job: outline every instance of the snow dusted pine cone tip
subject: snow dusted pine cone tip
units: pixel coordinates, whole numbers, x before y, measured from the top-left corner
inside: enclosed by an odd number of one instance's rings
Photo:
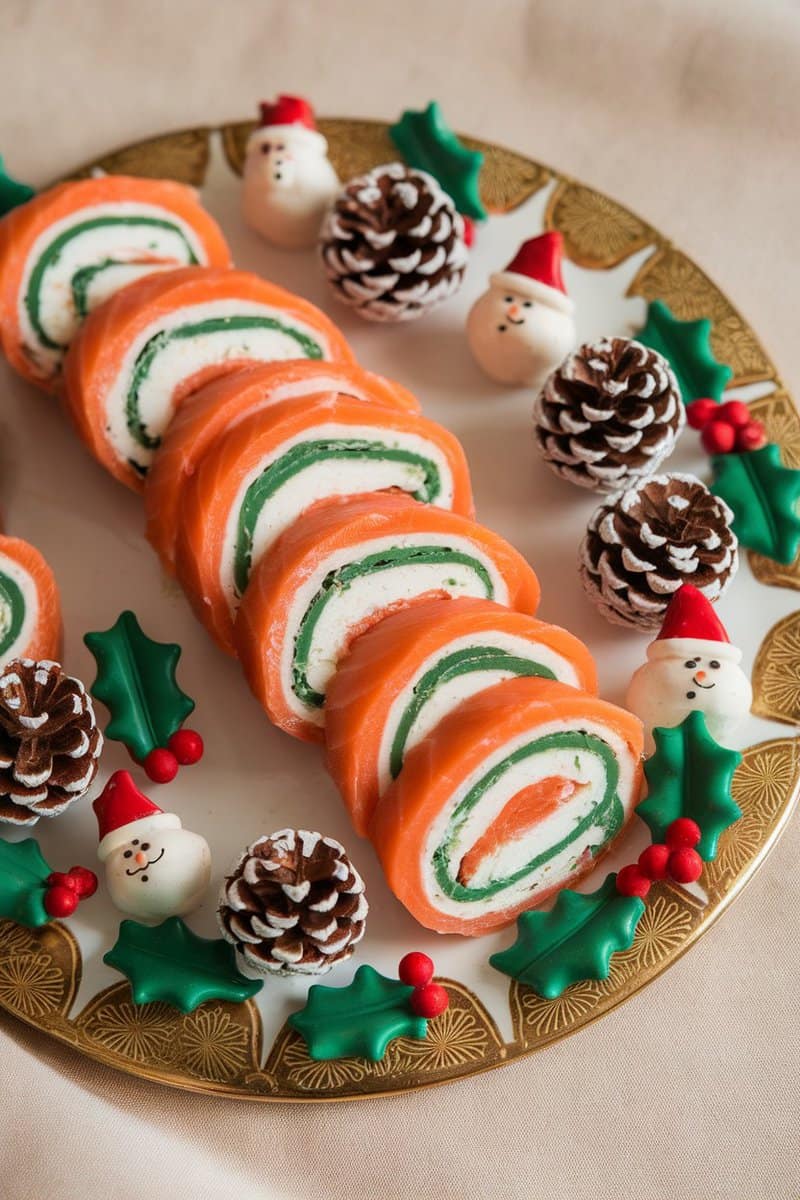
[[[342,845],[332,838],[304,830],[285,829],[259,839],[247,849],[223,884],[217,916],[223,936],[234,945],[249,966],[265,973],[321,974],[350,956],[364,933],[368,906],[361,877],[350,862]]]
[[[614,492],[653,472],[672,451],[686,420],[678,383],[667,360],[661,354],[633,340],[615,336],[585,343],[550,374],[534,404],[535,439],[542,457],[557,474],[580,486],[606,492]]]
[[[731,526],[733,515],[728,506],[695,477],[685,474],[665,474],[648,478],[602,504],[593,515],[580,550],[579,570],[585,590],[611,623],[650,629],[659,627],[671,597],[683,583],[692,583],[712,602],[719,599],[738,567],[738,542]]]
[[[86,793],[96,774],[103,742],[102,735],[97,727],[92,702],[81,681],[65,675],[58,663],[45,660],[16,659],[6,665],[0,678],[0,821],[21,825],[34,825],[41,816],[56,816]]]
[[[375,321],[398,321],[414,319],[455,293],[461,285],[468,257],[463,222],[452,201],[431,175],[397,162],[377,167],[347,183],[322,225],[321,252],[325,271],[337,297],[367,319]]]

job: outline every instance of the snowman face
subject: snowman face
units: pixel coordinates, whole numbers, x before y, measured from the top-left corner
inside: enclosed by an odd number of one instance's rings
[[[574,324],[570,313],[534,299],[509,287],[506,280],[493,283],[474,305],[468,317],[467,330],[471,349],[478,363],[491,378],[510,384],[537,384],[559,363],[572,348],[575,340]]]
[[[660,654],[639,669],[634,676],[628,693],[627,704],[649,727],[672,727],[679,724],[693,711],[698,710],[704,713],[708,730],[716,740],[726,743],[749,711],[752,695],[750,682],[739,665],[736,652],[732,657],[729,647],[700,642],[687,644],[688,639],[675,639],[674,653]],[[659,649],[666,649],[668,644],[661,642]]]
[[[269,181],[270,186],[277,189],[286,189],[294,186],[296,175],[296,162],[292,147],[284,136],[277,135],[263,139],[256,152],[261,155],[261,174],[265,181]]]
[[[210,879],[210,853],[206,841],[195,833],[179,828],[150,830],[115,848],[105,861],[106,880],[113,903],[122,911],[139,918],[159,920],[171,915],[181,915],[194,909],[202,898]]]

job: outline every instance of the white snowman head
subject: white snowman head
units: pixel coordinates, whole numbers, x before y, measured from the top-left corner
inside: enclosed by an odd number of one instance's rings
[[[312,107],[300,97],[281,95],[275,102],[261,103],[261,123],[248,139],[244,169],[243,209],[246,221],[258,232],[277,245],[292,248],[315,244],[322,218],[338,191],[339,180],[327,157],[327,141],[316,129]]]
[[[199,834],[183,829],[178,815],[163,811],[139,791],[127,771],[117,771],[109,780],[103,792],[95,801],[93,806],[98,819],[100,838],[98,857],[105,866],[105,878],[111,898],[117,908],[134,918],[159,921],[173,915],[184,915],[199,906],[210,880],[211,862],[208,844]]]
[[[467,331],[470,348],[479,365],[492,379],[507,384],[536,386],[574,347],[577,339],[573,316],[574,306],[566,294],[561,273],[562,234],[551,231],[524,242],[506,270],[491,275],[489,289],[475,302],[468,316]]]
[[[626,706],[643,720],[649,734],[656,727],[676,727],[695,709],[703,712],[708,731],[719,743],[728,744],[750,709],[752,698],[751,683],[741,667],[742,652],[730,643],[725,630],[707,599],[693,585],[683,585],[674,596],[666,612],[663,627],[658,637],[647,649],[648,662],[634,673],[627,695]]]

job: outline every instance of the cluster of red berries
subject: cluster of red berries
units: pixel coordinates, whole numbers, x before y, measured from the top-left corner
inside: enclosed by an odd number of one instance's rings
[[[204,751],[204,743],[200,734],[190,729],[178,729],[169,739],[167,747],[158,747],[151,751],[141,763],[150,780],[157,783],[169,783],[174,779],[180,766],[196,764],[201,758]]]
[[[398,972],[401,982],[414,988],[409,1003],[415,1015],[431,1020],[445,1011],[449,1005],[449,995],[444,987],[432,981],[434,972],[434,965],[430,957],[421,952],[409,952],[399,963]]]
[[[701,829],[695,821],[685,816],[672,821],[666,832],[665,844],[651,844],[640,855],[637,863],[626,866],[619,871],[616,881],[617,892],[625,896],[634,896],[644,900],[649,892],[652,882],[668,878],[682,884],[691,883],[699,879],[704,864],[696,849],[701,837]]]
[[[88,898],[96,892],[98,885],[97,875],[89,869],[81,866],[73,866],[67,873],[53,872],[46,879],[47,888],[44,899],[44,908],[51,918],[64,918],[70,916],[76,909],[80,900]]]
[[[758,450],[767,444],[767,435],[763,424],[751,417],[748,405],[742,401],[734,400],[721,404],[710,398],[700,398],[687,405],[687,420],[691,428],[701,431],[701,441],[706,452],[711,455],[729,454],[735,451],[743,453]]]

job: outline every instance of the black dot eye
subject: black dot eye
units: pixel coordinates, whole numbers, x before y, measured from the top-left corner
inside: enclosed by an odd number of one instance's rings
[[[150,849],[150,843],[145,842],[141,844],[141,848],[144,852]]]
[[[503,332],[506,331],[507,327],[505,324],[501,324],[497,327],[499,332]]]
[[[262,154],[268,154],[271,149],[271,145],[268,141],[262,145],[261,150]]]
[[[126,850],[124,853],[124,858],[128,859],[132,857],[134,851],[130,850]]]
[[[532,302],[527,300],[523,302],[523,307],[528,308],[532,307]]]
[[[132,839],[132,843],[130,844],[137,846],[139,845],[139,839]]]
[[[276,149],[279,151],[283,151],[285,148],[285,144],[281,143],[280,143],[276,145]]]
[[[697,664],[697,660],[687,660],[684,665],[688,669],[694,669]]]
[[[505,298],[505,302],[508,303],[513,303],[514,298],[512,297],[514,296],[506,296]]]
[[[696,692],[692,690],[691,690],[686,693],[686,698],[691,700],[695,698],[696,696]]]
[[[711,660],[709,663],[710,668],[715,669],[719,669],[720,665],[719,661],[715,660]]]

